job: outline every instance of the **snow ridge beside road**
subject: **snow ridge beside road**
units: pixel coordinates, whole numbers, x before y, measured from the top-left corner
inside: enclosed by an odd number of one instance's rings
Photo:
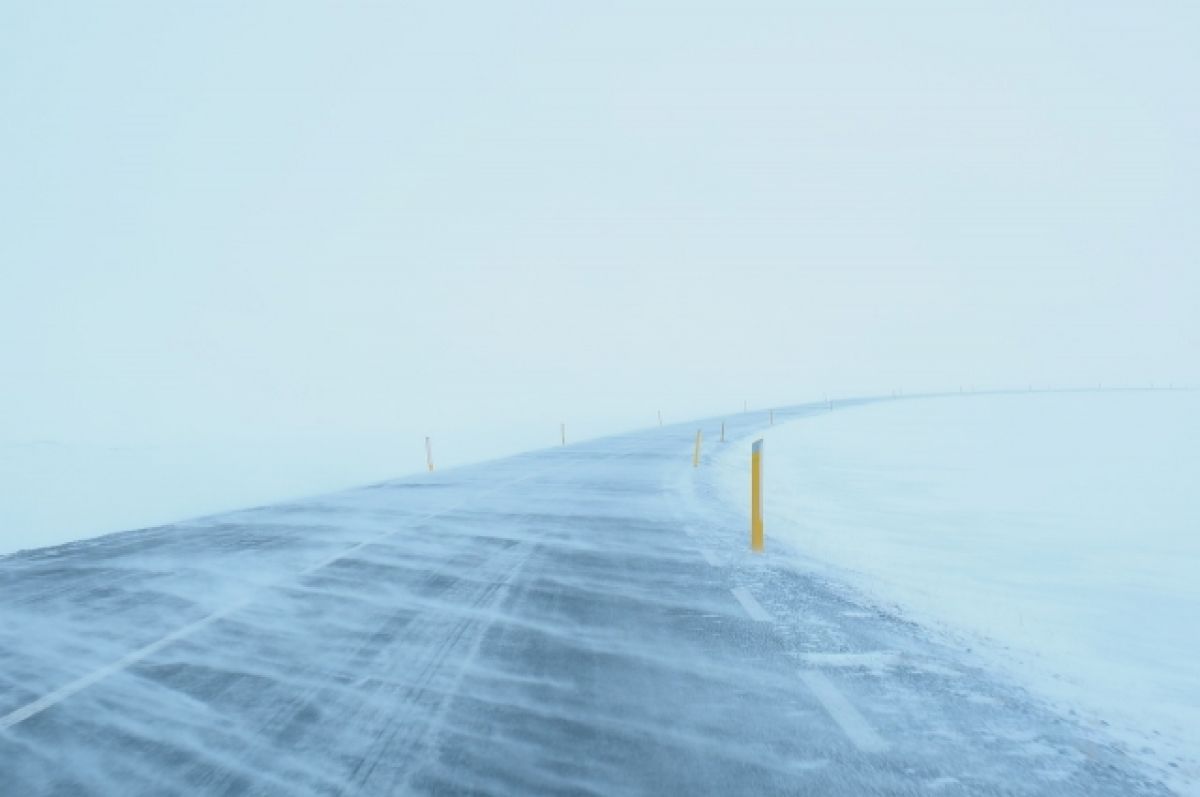
[[[1180,792],[1200,792],[1200,635],[1195,632],[1200,606],[1200,505],[1195,493],[1200,474],[1200,398],[1195,392],[1158,390],[947,396],[862,404],[766,429],[766,507],[768,544],[786,543],[795,553],[798,567],[848,583],[875,602],[962,640],[1008,674],[1068,712],[1080,712],[1114,738],[1124,751],[1149,763]],[[746,503],[746,452],[731,450],[718,457],[721,496],[730,503]]]

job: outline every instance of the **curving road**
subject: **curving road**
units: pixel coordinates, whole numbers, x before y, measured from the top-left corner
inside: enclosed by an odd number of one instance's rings
[[[1104,740],[984,670],[968,651],[947,647],[911,624],[866,605],[770,548],[760,557],[747,552],[742,508],[717,502],[705,468],[690,467],[694,424],[644,431],[284,505],[271,506],[0,558],[0,795],[678,794],[1165,794]],[[727,434],[741,446],[768,421],[764,413],[730,421]],[[717,440],[719,421],[704,422],[706,441]],[[796,407],[775,416],[795,418],[820,408]]]

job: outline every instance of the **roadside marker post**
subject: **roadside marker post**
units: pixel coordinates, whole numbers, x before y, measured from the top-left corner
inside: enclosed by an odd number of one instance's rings
[[[427,467],[429,472],[434,472],[434,464],[432,455],[431,438],[427,436],[425,439],[427,458]]]
[[[566,442],[565,441],[565,421],[564,423],[560,423],[560,427],[561,445],[565,446]]]
[[[658,420],[658,424],[661,428],[663,424],[661,410],[660,410],[658,411],[657,412]]]
[[[725,443],[725,423],[723,420],[721,423],[721,430],[720,441]]]
[[[756,552],[763,552],[764,542],[762,492],[762,471],[763,439],[757,439],[752,446],[751,469],[751,549]]]
[[[773,409],[772,409],[770,410],[769,411],[769,425],[773,425]]]
[[[699,468],[700,460],[702,441],[702,430],[697,430],[695,441],[693,460],[693,468]]]

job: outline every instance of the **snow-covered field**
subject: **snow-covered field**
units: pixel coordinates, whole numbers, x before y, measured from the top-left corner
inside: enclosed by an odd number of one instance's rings
[[[767,545],[790,544],[802,566],[826,569],[881,602],[898,605],[903,613],[957,636],[1048,699],[1110,729],[1130,753],[1156,764],[1185,792],[1200,789],[1200,505],[1200,395],[1194,392],[1142,391],[949,396],[867,404],[777,426],[765,436],[765,504]],[[746,500],[746,455],[740,446],[721,455],[722,490],[730,501]]]
[[[0,429],[0,554],[61,544],[107,534],[333,492],[425,470],[424,434],[434,434],[434,456],[438,471],[559,444],[558,419],[525,416],[501,406],[493,417],[508,417],[504,424],[485,417],[462,423],[446,412],[429,418],[429,427],[361,428],[344,422],[302,431],[285,423],[252,428],[234,422],[219,434],[197,429],[170,435],[151,429],[139,438],[81,433],[77,428],[55,437],[35,437],[14,426]],[[637,419],[601,410],[567,426],[568,442],[610,434],[633,426]],[[649,411],[641,421],[648,423],[653,416]]]
[[[107,533],[162,524],[181,519],[324,492],[377,480],[398,471],[396,448],[365,440],[281,439],[202,444],[120,445],[42,440],[0,442],[0,555],[19,550],[53,545]]]
[[[362,432],[335,427],[323,432],[228,435],[220,438],[167,437],[157,442],[87,438],[30,439],[0,432],[0,554],[55,545],[107,534],[326,493],[424,471],[425,451],[420,430]],[[435,439],[434,454],[439,470],[557,443],[558,423],[516,424],[483,434],[476,424]],[[570,429],[572,437],[613,431],[619,424],[608,419],[581,430]]]

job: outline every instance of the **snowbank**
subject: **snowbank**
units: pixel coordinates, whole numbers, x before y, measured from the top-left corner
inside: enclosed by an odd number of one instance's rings
[[[899,604],[908,615],[963,636],[1044,696],[1107,725],[1130,752],[1163,767],[1175,784],[1193,792],[1200,778],[1200,542],[1200,398],[1193,392],[1038,393],[890,401],[833,412],[775,427],[766,434],[765,514],[768,546],[786,541],[811,565],[827,569],[880,601]],[[723,492],[731,501],[746,501],[745,453],[740,445],[721,458]]]

